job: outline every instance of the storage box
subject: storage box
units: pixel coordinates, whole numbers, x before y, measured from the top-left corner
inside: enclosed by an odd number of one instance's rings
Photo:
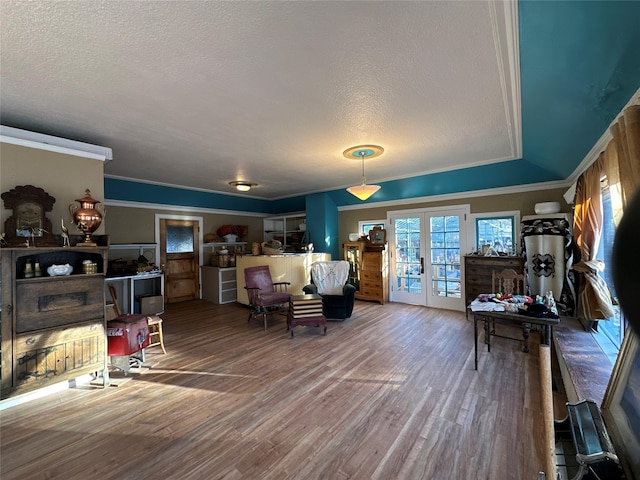
[[[145,315],[153,315],[164,312],[164,301],[162,295],[154,295],[152,296],[143,296],[139,297],[140,307],[140,314]]]
[[[127,314],[107,322],[108,356],[127,356],[137,352],[147,347],[150,343],[148,322],[146,315],[138,314]]]

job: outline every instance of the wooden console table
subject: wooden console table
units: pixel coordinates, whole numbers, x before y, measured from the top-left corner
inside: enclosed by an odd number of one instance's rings
[[[523,351],[529,353],[529,346],[530,324],[542,325],[542,344],[551,345],[551,340],[552,326],[556,325],[560,322],[560,318],[541,318],[512,313],[496,311],[473,311],[474,324],[475,370],[478,366],[478,322],[484,322],[485,337],[489,353],[491,346],[490,342],[491,340],[490,327],[492,323],[511,325],[522,327],[523,331],[524,346]]]

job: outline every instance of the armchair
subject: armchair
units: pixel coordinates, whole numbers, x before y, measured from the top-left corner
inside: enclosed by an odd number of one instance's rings
[[[323,313],[326,318],[331,319],[345,319],[351,317],[354,305],[356,288],[347,282],[350,268],[348,261],[329,261],[327,262],[314,262],[311,266],[311,284],[304,286],[303,290],[305,294],[318,294],[322,296],[323,300]]]
[[[245,284],[251,309],[248,320],[249,321],[256,316],[263,316],[265,332],[267,329],[267,319],[269,314],[278,312],[281,313],[286,311],[291,294],[286,291],[291,282],[273,282],[268,265],[261,266],[249,267],[244,269]]]

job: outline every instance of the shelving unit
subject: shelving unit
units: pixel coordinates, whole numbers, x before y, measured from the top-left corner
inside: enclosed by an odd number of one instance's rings
[[[107,247],[69,247],[3,248],[0,252],[0,294],[4,307],[1,313],[1,348],[2,366],[0,379],[2,398],[87,374],[103,373],[103,385],[108,385],[105,312],[104,307],[104,278],[107,262]],[[70,264],[74,268],[70,275],[48,276],[46,272],[48,266]],[[25,266],[39,263],[41,270],[39,276],[25,276]],[[83,273],[83,262],[88,260],[97,265],[97,273]]]
[[[237,299],[236,267],[224,267],[202,266],[202,291],[203,299],[218,304],[234,303]]]
[[[105,280],[105,290],[109,284],[113,284],[116,289],[118,301],[120,308],[123,313],[136,313],[136,299],[141,296],[160,295],[164,296],[164,272],[151,272],[149,273],[142,273],[135,275],[108,277]],[[111,298],[109,292],[106,293],[107,303],[107,307],[110,306]],[[159,314],[163,312],[155,312]]]
[[[306,231],[306,216],[304,213],[288,215],[263,218],[264,234],[264,241],[276,240],[281,241],[286,250],[287,246],[295,252],[302,252],[302,246],[310,242]],[[299,226],[305,225],[302,229]]]

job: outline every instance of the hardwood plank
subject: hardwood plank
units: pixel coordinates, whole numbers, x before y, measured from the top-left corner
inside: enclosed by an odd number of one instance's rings
[[[329,322],[327,336],[320,335],[315,327],[297,327],[295,339],[288,338],[285,317],[274,317],[266,334],[261,325],[247,322],[248,309],[237,304],[215,305],[202,300],[168,305],[163,316],[167,356],[150,349],[146,357],[151,368],[117,388],[77,387],[0,412],[0,473],[3,479],[81,478],[314,479],[534,479],[544,467],[544,451],[537,348],[525,355],[519,342],[492,338],[492,352],[480,349],[478,372],[473,365],[473,324],[461,313],[393,303],[383,305],[357,301],[353,317],[343,322]]]

